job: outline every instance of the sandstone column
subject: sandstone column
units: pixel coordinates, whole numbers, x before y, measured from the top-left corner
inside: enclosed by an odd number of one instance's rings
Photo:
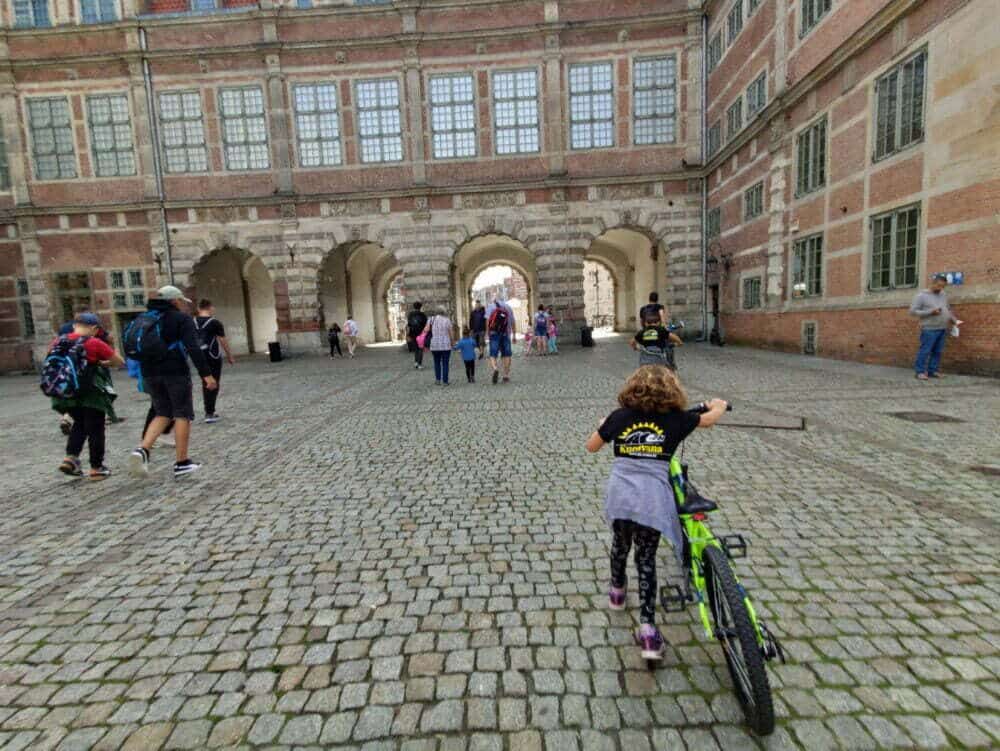
[[[587,247],[576,239],[572,241],[565,237],[554,237],[532,244],[535,252],[538,283],[536,304],[553,305],[560,330],[560,340],[568,342],[579,342],[579,328],[585,324],[584,293],[584,257]],[[568,245],[569,241],[577,244]]]

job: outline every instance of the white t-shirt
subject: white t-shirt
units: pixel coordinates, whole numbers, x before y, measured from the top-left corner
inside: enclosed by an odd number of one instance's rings
[[[345,322],[344,327],[344,331],[345,335],[353,337],[357,336],[358,332],[358,326],[356,322],[350,319]]]

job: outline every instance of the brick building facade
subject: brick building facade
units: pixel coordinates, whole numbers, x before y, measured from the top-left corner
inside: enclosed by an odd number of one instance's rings
[[[998,259],[987,234],[997,219],[998,169],[995,45],[984,0],[734,0],[724,2],[551,0],[350,2],[207,0],[17,0],[3,4],[0,88],[0,368],[25,367],[75,305],[88,303],[118,332],[157,285],[169,281],[214,300],[238,351],[261,351],[273,338],[296,350],[321,347],[323,326],[353,314],[368,341],[391,337],[389,289],[402,274],[406,298],[449,306],[464,320],[472,281],[483,268],[503,262],[524,275],[533,303],[553,304],[567,332],[584,319],[584,261],[607,267],[614,282],[616,326],[631,329],[638,306],[653,289],[695,336],[713,321],[713,296],[728,339],[829,355],[902,363],[913,352],[908,298],[930,270],[964,271],[966,284],[951,294],[969,327],[947,356],[969,368],[997,370],[1000,352],[988,332],[997,315]],[[876,122],[877,96],[896,114]]]

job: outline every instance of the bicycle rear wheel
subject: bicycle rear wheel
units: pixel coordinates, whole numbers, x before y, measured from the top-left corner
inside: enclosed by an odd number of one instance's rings
[[[758,734],[767,735],[774,731],[774,714],[772,696],[763,656],[744,602],[744,594],[734,575],[724,552],[718,548],[710,546],[703,551],[704,573],[714,631],[722,647],[735,690],[749,725]]]

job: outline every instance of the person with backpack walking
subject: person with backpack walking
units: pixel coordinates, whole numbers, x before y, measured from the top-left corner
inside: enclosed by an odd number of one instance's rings
[[[335,352],[343,358],[344,356],[340,346],[340,335],[342,331],[341,327],[335,322],[333,322],[328,330],[327,336],[330,349],[330,358],[333,359]]]
[[[129,458],[130,472],[136,476],[148,473],[150,452],[157,439],[173,419],[176,450],[174,477],[178,478],[196,471],[202,467],[188,456],[191,423],[194,418],[191,375],[187,361],[189,357],[209,390],[217,387],[200,343],[193,319],[183,311],[182,305],[190,302],[176,286],[164,286],[147,304],[147,311],[141,314],[128,326],[123,337],[123,344],[127,357],[139,361],[144,390],[151,395],[156,416],[145,433],[141,445],[132,451]]]
[[[546,355],[548,348],[547,344],[548,334],[548,326],[549,320],[547,312],[544,305],[539,305],[538,309],[534,316],[534,322],[533,341],[535,345],[535,353],[538,355]]]
[[[357,341],[359,330],[358,324],[354,320],[352,316],[348,316],[343,328],[343,332],[346,338],[349,356],[352,360],[355,356],[355,352],[357,345]]]
[[[460,351],[464,365],[468,383],[475,383],[475,370],[477,351],[476,343],[468,326],[463,331],[463,337],[455,344],[454,349]]]
[[[219,395],[224,352],[227,363],[231,365],[235,364],[225,333],[224,325],[214,317],[215,310],[211,301],[203,298],[198,302],[198,314],[194,321],[198,333],[201,351],[205,354],[210,372],[216,383],[215,389],[209,389],[203,383],[203,402],[205,413],[205,423],[212,424],[220,420],[216,410],[217,399]]]
[[[422,369],[423,354],[424,348],[416,339],[423,333],[428,321],[427,315],[422,312],[422,303],[418,301],[413,304],[413,309],[408,313],[407,320],[408,345],[411,349],[414,355],[414,369],[418,370]]]
[[[430,337],[429,348],[434,359],[436,385],[449,385],[449,369],[453,338],[453,325],[444,308],[440,308],[437,312],[428,322],[423,333],[425,337]]]
[[[105,423],[116,395],[111,385],[109,367],[121,366],[125,360],[97,335],[102,326],[100,318],[94,313],[81,313],[74,318],[72,333],[59,336],[53,343],[43,365],[41,388],[44,393],[52,398],[52,408],[62,414],[69,414],[73,420],[67,441],[66,457],[59,466],[59,471],[72,477],[83,477],[80,457],[84,444],[88,444],[90,465],[89,479],[96,481],[104,480],[112,474],[105,464]]]
[[[668,318],[666,309],[659,301],[658,293],[654,291],[649,294],[648,303],[640,308],[638,317],[638,321],[641,327],[650,316],[655,316],[664,327],[668,322]]]
[[[486,350],[485,343],[487,323],[486,310],[482,302],[477,303],[470,315],[469,324],[469,329],[478,349],[478,357],[481,361],[485,355]]]
[[[492,383],[497,384],[500,378],[502,369],[503,383],[509,383],[510,379],[512,351],[512,337],[517,334],[514,313],[510,306],[498,295],[486,311],[490,346],[490,362],[492,370]]]
[[[57,336],[68,335],[74,332],[75,317],[81,314],[93,312],[89,304],[83,303],[74,308],[74,318],[63,323],[57,332]],[[104,328],[101,322],[95,335],[99,339],[114,349],[114,342],[109,332]],[[64,435],[68,436],[72,428],[72,418],[68,412],[60,416],[60,429]],[[125,418],[119,418],[112,404],[110,410],[107,414],[107,421],[113,424],[124,422]],[[113,385],[110,370],[107,374],[109,383]]]

